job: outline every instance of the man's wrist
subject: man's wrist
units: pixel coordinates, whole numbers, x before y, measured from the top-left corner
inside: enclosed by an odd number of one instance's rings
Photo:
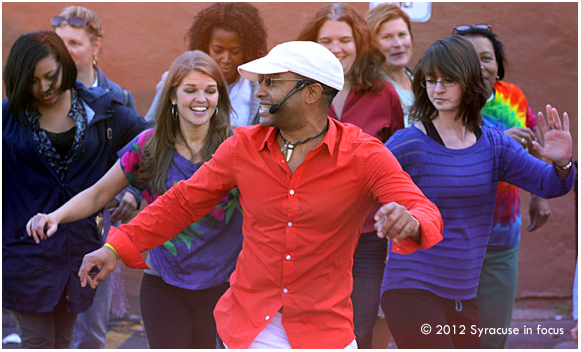
[[[103,247],[106,247],[110,249],[116,254],[118,260],[119,258],[120,260],[120,257],[118,253],[114,247],[110,244],[109,243],[105,243]]]

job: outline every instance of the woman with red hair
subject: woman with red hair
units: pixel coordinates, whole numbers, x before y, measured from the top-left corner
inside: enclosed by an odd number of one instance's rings
[[[328,4],[319,9],[303,27],[298,36],[298,41],[314,41],[327,47],[340,61],[343,67],[345,82],[344,88],[335,97],[329,111],[330,116],[343,122],[357,125],[365,132],[379,139],[385,143],[395,131],[404,127],[403,114],[396,90],[385,78],[385,58],[363,17],[349,4]],[[379,296],[387,250],[387,241],[376,236],[373,217],[379,207],[375,206],[371,211],[363,226],[358,245],[354,254],[353,277],[353,292],[351,296],[353,303],[355,332],[358,348],[371,348],[372,330],[376,320],[379,304]]]

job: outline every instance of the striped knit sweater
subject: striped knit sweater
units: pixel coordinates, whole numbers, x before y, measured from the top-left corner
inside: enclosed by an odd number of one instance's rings
[[[535,159],[515,141],[498,131],[483,126],[481,136],[475,144],[465,149],[455,150],[440,145],[414,126],[394,133],[386,144],[413,180],[430,200],[439,207],[444,223],[443,240],[431,248],[406,255],[391,253],[385,270],[382,291],[399,288],[424,289],[446,299],[470,299],[475,297],[481,267],[490,235],[498,181],[505,181],[545,198],[563,195],[571,189],[574,179],[574,170],[564,181],[558,178],[552,166]]]

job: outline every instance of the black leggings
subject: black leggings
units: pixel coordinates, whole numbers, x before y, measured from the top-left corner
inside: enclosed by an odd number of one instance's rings
[[[442,298],[428,291],[419,289],[392,289],[384,292],[381,298],[382,307],[385,313],[387,323],[398,348],[444,348],[448,349],[455,348],[482,348],[481,340],[478,334],[473,334],[472,326],[479,327],[478,308],[476,298],[465,300],[456,300]]]
[[[141,287],[140,300],[141,310],[150,348],[191,349],[191,348],[216,349],[216,325],[213,315],[213,311],[219,299],[229,287],[229,282],[216,287],[200,290],[187,290],[166,283],[158,276],[144,274]]]

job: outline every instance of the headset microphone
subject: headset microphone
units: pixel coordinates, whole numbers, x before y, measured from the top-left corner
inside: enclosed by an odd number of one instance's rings
[[[269,112],[270,114],[274,114],[278,112],[282,104],[286,101],[293,95],[297,92],[301,90],[309,83],[311,83],[308,81],[302,81],[298,82],[294,89],[279,103],[273,105],[269,108]]]
[[[286,101],[286,97],[283,101],[277,104],[272,105],[269,109],[269,113],[271,114],[275,114],[279,109],[282,104]]]

